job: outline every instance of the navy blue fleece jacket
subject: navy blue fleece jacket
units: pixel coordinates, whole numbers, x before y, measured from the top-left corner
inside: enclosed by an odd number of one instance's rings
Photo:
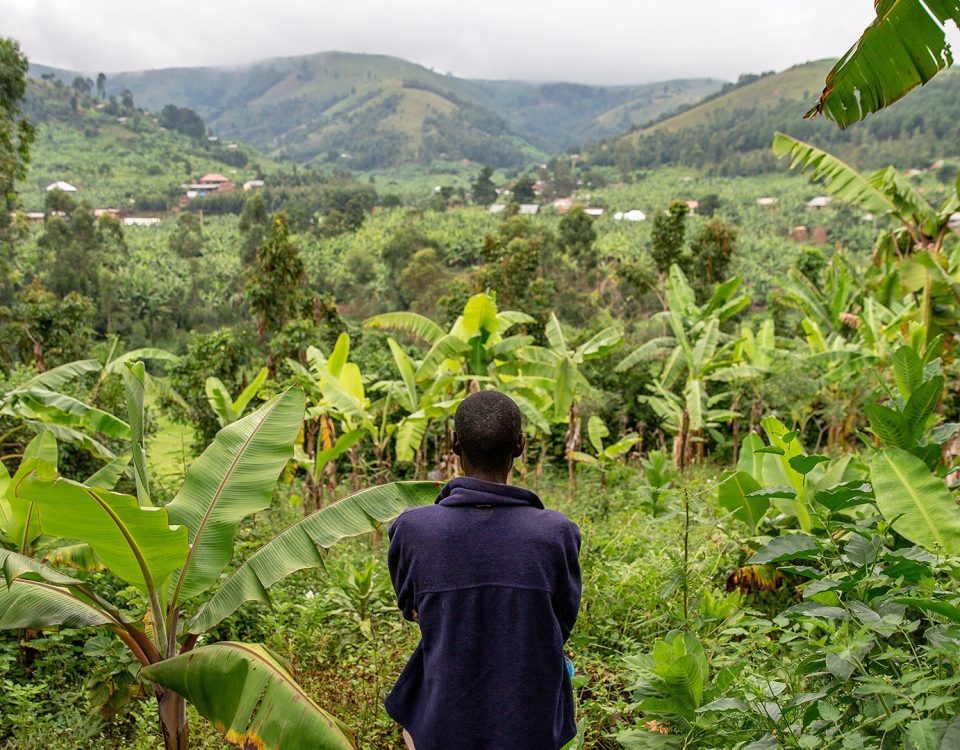
[[[576,734],[572,688],[564,660],[563,646],[576,622],[581,596],[581,580],[579,564],[580,534],[577,525],[558,512],[546,510],[537,495],[525,489],[468,478],[456,478],[443,487],[434,505],[405,510],[390,527],[389,568],[401,611],[409,621],[416,611],[422,633],[420,642],[386,700],[387,713],[410,732],[418,750],[558,750]]]

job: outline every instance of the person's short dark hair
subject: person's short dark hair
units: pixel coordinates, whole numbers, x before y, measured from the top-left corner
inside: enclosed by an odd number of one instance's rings
[[[504,394],[493,390],[483,390],[467,396],[456,409],[454,426],[462,453],[478,468],[489,470],[498,469],[511,461],[516,451],[521,435],[522,414],[514,401]]]

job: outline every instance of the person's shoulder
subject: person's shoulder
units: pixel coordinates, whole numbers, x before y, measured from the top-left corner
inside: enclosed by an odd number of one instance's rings
[[[391,522],[389,532],[391,537],[400,529],[414,529],[426,521],[435,511],[436,506],[432,505],[406,508]]]
[[[539,514],[538,523],[541,527],[550,531],[553,536],[564,539],[573,539],[579,541],[580,537],[580,530],[577,524],[561,512],[550,509],[543,509]]]

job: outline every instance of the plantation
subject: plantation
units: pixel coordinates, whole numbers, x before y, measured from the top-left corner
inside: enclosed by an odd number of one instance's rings
[[[919,129],[894,144],[862,131],[853,153],[866,172],[767,123],[764,157],[717,142],[708,160],[643,158],[645,136],[685,153],[703,122],[631,134],[629,154],[612,143],[509,174],[462,164],[361,175],[306,169],[211,145],[177,106],[156,120],[127,100],[122,124],[81,81],[75,93],[51,77],[27,90],[26,63],[15,44],[0,39],[8,182],[0,232],[0,562],[0,744],[10,748],[395,748],[404,742],[382,703],[420,638],[419,626],[402,617],[387,569],[388,526],[404,509],[429,504],[461,468],[453,442],[453,414],[467,395],[492,388],[509,395],[523,415],[526,446],[511,476],[580,527],[583,604],[565,651],[572,663],[578,734],[567,748],[952,750],[960,746],[960,392],[957,385],[960,308],[960,178],[940,136],[914,151]],[[264,188],[178,201],[177,182],[216,169],[266,178]],[[127,226],[93,208],[120,200],[157,202],[158,226]],[[709,97],[703,108],[726,100],[731,124],[750,115],[737,102],[767,75]],[[931,156],[917,174],[874,161],[904,152]],[[43,190],[56,169],[88,186],[76,194]],[[21,209],[42,207],[44,221],[29,224]],[[744,178],[734,160],[763,161]],[[96,159],[80,146],[85,139],[104,144]]]

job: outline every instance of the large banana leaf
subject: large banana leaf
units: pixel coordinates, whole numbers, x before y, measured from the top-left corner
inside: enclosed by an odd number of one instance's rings
[[[20,394],[20,403],[30,411],[30,416],[60,425],[84,429],[119,439],[129,439],[130,435],[129,425],[108,412],[90,406],[79,400],[61,393],[43,388],[37,387]]]
[[[751,493],[756,492],[762,489],[760,483],[749,473],[742,471],[738,471],[731,474],[721,482],[718,488],[718,501],[721,507],[732,512],[733,516],[744,523],[754,532],[771,505],[768,497],[750,497]]]
[[[878,214],[893,213],[895,207],[889,197],[875,187],[869,180],[847,164],[836,157],[816,147],[777,131],[774,136],[773,151],[778,158],[789,157],[790,169],[799,169],[802,173],[811,170],[810,181],[820,181],[827,192],[845,202],[862,207],[866,210]]]
[[[229,577],[189,623],[190,632],[202,633],[219,623],[248,601],[268,602],[267,588],[297,571],[322,565],[321,549],[327,549],[342,539],[374,530],[395,517],[405,508],[432,503],[440,487],[437,482],[398,482],[369,488],[317,511],[281,533],[255,553]]]
[[[545,326],[545,333],[549,344],[553,351],[563,356],[567,354],[567,344],[560,323],[555,314],[551,312],[550,316]]]
[[[408,356],[393,338],[388,338],[388,344],[394,360],[403,381],[406,391],[406,397],[409,403],[414,406],[419,403],[419,397],[417,392],[415,371],[412,362]]]
[[[0,549],[0,568],[3,572],[4,582],[0,584],[0,629],[41,628],[52,626],[81,627],[111,624],[115,621],[94,605],[70,593],[69,589],[81,586],[83,582],[66,576],[51,568],[23,555]]]
[[[462,325],[469,337],[479,335],[484,342],[491,336],[498,332],[499,324],[496,305],[493,299],[487,293],[481,293],[471,297],[465,305],[462,317]]]
[[[434,344],[444,335],[444,331],[435,323],[425,316],[411,312],[402,311],[381,314],[368,319],[364,323],[365,327],[399,331],[410,333],[422,339],[430,344]]]
[[[870,480],[873,487],[878,507],[888,521],[893,522],[895,530],[911,541],[927,549],[954,555],[960,554],[960,518],[955,497],[947,488],[942,480],[931,474],[921,459],[898,448],[888,448],[875,456],[870,465]]]
[[[416,373],[416,380],[423,381],[432,378],[442,363],[447,360],[459,360],[469,349],[468,344],[456,336],[447,333],[435,342],[421,363]]]
[[[305,401],[303,392],[298,389],[287,389],[252,414],[225,427],[203,453],[189,468],[182,487],[167,509],[172,523],[181,524],[189,530],[190,552],[173,586],[172,605],[206,590],[232,558],[234,538],[242,519],[269,506],[278,476],[293,453],[293,444],[298,434],[303,417]]]
[[[609,327],[600,331],[577,349],[576,355],[583,359],[592,359],[604,356],[612,351],[622,343],[623,339],[622,333],[615,328]]]
[[[181,695],[195,707],[199,713],[224,731],[227,740],[241,747],[262,750],[349,750],[356,747],[352,735],[345,725],[321,708],[297,685],[290,670],[278,657],[260,645],[229,642],[221,642],[199,648],[186,654],[147,666],[140,672],[143,676]]]
[[[924,84],[953,62],[952,53],[947,43],[944,26],[949,19],[960,25],[960,3],[953,0],[875,0],[877,17],[863,33],[860,39],[838,62],[828,74],[825,87],[818,102],[805,116],[809,118],[822,113],[844,128],[897,101],[918,85]]]
[[[89,373],[101,371],[102,366],[98,360],[91,359],[67,363],[46,371],[32,378],[15,389],[10,393],[15,394],[27,391],[37,387],[54,390],[68,382]]]
[[[184,563],[188,548],[186,527],[170,527],[167,510],[153,507],[142,508],[134,497],[83,485],[54,475],[48,470],[41,468],[26,477],[16,490],[18,496],[36,508],[40,527],[44,534],[86,542],[113,574],[144,592],[155,591]]]

